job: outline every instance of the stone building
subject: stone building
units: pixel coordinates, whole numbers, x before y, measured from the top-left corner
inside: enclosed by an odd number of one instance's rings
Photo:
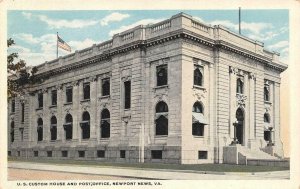
[[[229,162],[228,157],[236,158],[238,154],[246,157],[272,159],[284,156],[280,134],[280,75],[288,66],[279,61],[279,54],[265,50],[262,43],[237,34],[222,26],[210,26],[200,22],[185,14],[181,13],[156,24],[136,27],[115,35],[110,40],[42,64],[38,66],[38,75],[43,81],[27,88],[24,96],[8,99],[8,155],[23,158],[78,159],[118,162],[158,162],[188,164]],[[236,150],[233,154],[232,147]]]

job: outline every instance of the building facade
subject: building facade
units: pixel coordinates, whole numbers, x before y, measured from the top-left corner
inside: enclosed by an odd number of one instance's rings
[[[279,54],[263,49],[263,44],[232,32],[221,26],[208,26],[181,12],[167,20],[151,25],[139,26],[115,35],[110,40],[42,64],[38,66],[38,75],[43,81],[27,88],[24,96],[8,99],[8,156],[24,158],[79,159],[118,162],[154,162],[187,164],[202,163],[223,163],[225,146],[236,145],[254,152],[263,152],[279,157],[284,156],[280,134],[280,73],[288,67],[279,61]]]

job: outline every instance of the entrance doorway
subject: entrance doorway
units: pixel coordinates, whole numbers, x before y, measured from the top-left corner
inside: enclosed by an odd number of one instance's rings
[[[244,111],[240,108],[238,108],[236,112],[236,118],[238,122],[238,125],[236,127],[236,135],[238,142],[238,143],[243,145],[244,141],[243,139],[244,137]]]

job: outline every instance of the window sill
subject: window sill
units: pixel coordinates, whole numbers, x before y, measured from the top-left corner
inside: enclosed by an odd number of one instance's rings
[[[162,86],[158,86],[154,87],[155,90],[165,88],[169,88],[169,85],[160,85]]]
[[[49,108],[57,108],[57,105],[50,105]]]
[[[104,96],[100,96],[99,99],[103,99],[110,98],[110,95],[106,95]]]
[[[84,99],[79,102],[90,102],[90,99]]]
[[[100,141],[106,141],[110,140],[110,138],[100,138]]]
[[[204,136],[201,136],[193,135],[194,138],[204,138]]]
[[[72,102],[68,102],[64,103],[64,105],[70,105],[74,103]]]
[[[197,85],[193,85],[193,89],[197,89],[206,90],[206,88],[202,86]]]
[[[43,110],[43,107],[38,107],[40,108],[36,108],[36,111],[41,110]]]
[[[15,113],[16,112],[11,112],[10,115],[14,115]]]
[[[167,138],[169,136],[167,135],[155,135],[154,138]]]
[[[272,102],[270,101],[264,101],[265,104],[272,104]]]

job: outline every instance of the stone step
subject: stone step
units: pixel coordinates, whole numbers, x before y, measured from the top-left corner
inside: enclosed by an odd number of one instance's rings
[[[247,157],[247,159],[263,159],[278,160],[278,158],[274,156],[270,156],[272,155],[266,153],[262,151],[254,151],[245,147],[240,147],[239,149],[239,153],[243,154],[242,155]]]

